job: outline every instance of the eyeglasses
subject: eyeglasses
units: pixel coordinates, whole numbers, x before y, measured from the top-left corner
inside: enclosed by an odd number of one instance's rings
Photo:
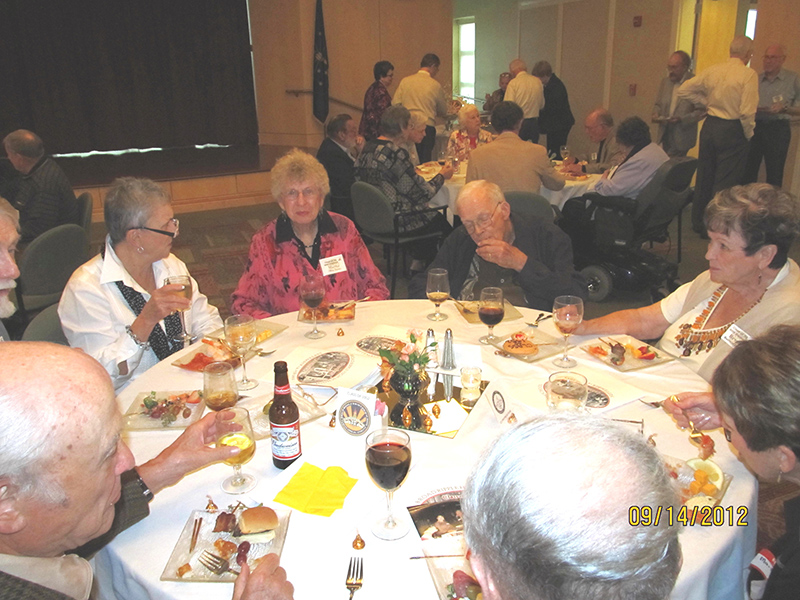
[[[141,230],[145,230],[164,235],[174,239],[179,233],[179,219],[175,218],[171,218],[168,222],[174,224],[175,228],[174,232],[142,226],[138,227],[130,228],[132,229]]]
[[[730,443],[732,441],[731,438],[731,434],[732,434],[730,429],[726,428],[723,427],[723,430],[726,441]]]
[[[462,223],[465,228],[469,233],[473,233],[478,225],[482,228],[486,227],[490,225],[498,208],[502,203],[495,204],[495,206],[491,214],[488,215],[484,214],[480,215],[475,221],[462,221]]]

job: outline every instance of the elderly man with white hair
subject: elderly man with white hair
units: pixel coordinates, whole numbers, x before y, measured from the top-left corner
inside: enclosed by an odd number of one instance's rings
[[[602,417],[556,414],[539,417],[507,432],[490,447],[469,477],[461,500],[466,540],[471,551],[470,563],[481,586],[484,600],[558,600],[566,598],[665,600],[673,588],[682,563],[677,524],[664,519],[650,527],[630,526],[629,509],[633,506],[678,510],[680,504],[660,455],[639,436]],[[559,485],[542,485],[557,480]]]
[[[4,198],[0,197],[0,319],[8,318],[17,310],[9,297],[10,292],[16,285],[15,281],[20,274],[15,261],[17,246],[20,239],[18,211],[11,206]],[[4,324],[0,320],[0,341],[6,341],[10,340]]]
[[[457,199],[457,212],[463,223],[445,241],[429,268],[445,268],[448,272],[452,296],[461,300],[478,300],[483,287],[502,287],[505,296],[512,304],[551,311],[554,298],[560,295],[575,295],[585,298],[587,293],[586,281],[574,268],[571,242],[568,236],[550,221],[527,215],[513,214],[498,185],[484,180],[477,180],[464,185]],[[426,298],[426,272],[414,277],[409,285],[409,298]]]
[[[148,503],[155,493],[178,482],[185,474],[238,453],[238,448],[209,446],[215,439],[215,414],[211,414],[188,427],[173,443],[152,460],[134,469],[133,455],[121,438],[121,420],[109,375],[98,362],[80,350],[48,343],[12,342],[0,344],[0,598],[75,599],[84,600],[90,596],[93,576],[89,563],[82,556],[95,551],[116,534],[149,515]],[[244,566],[234,591],[233,599],[265,598],[272,600],[290,600],[294,591],[274,554],[251,573]]]

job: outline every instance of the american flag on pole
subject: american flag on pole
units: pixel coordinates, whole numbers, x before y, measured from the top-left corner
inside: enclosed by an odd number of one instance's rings
[[[328,59],[322,8],[322,0],[317,0],[316,5],[315,33],[313,78],[313,114],[320,121],[324,123],[328,115],[329,109],[329,100],[328,89],[329,85],[328,74]]]

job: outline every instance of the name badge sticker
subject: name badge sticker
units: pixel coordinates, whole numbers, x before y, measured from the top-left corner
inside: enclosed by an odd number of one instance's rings
[[[342,254],[337,255],[320,259],[320,265],[323,275],[327,276],[338,273],[348,271]]]
[[[735,324],[732,324],[722,337],[722,340],[730,346],[734,347],[740,343],[752,339],[752,336],[743,330]]]

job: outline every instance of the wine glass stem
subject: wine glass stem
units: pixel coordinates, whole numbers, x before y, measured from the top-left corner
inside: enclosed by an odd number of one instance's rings
[[[394,517],[392,508],[393,498],[393,491],[386,491],[387,503],[387,514],[386,527],[391,528],[395,527],[396,523]]]
[[[569,335],[567,334],[565,335],[564,336],[564,352],[562,360],[564,362],[568,361],[568,341]]]
[[[311,332],[315,334],[318,333],[317,326],[317,310],[315,307],[313,310],[312,308],[313,322],[313,332]]]
[[[489,333],[488,338],[490,339],[494,339],[493,328],[495,326],[491,325],[489,327],[488,325]]]
[[[242,383],[245,383],[249,381],[247,375],[246,370],[246,366],[245,353],[243,353],[239,355],[243,373],[242,379]]]
[[[185,313],[182,311],[178,312],[181,325],[181,329],[182,337],[187,337],[187,332],[185,322]]]
[[[233,465],[234,473],[230,484],[236,487],[240,486],[244,483],[244,479],[241,473],[241,465]]]
[[[435,315],[437,320],[439,319],[440,315],[440,304],[435,304]]]

